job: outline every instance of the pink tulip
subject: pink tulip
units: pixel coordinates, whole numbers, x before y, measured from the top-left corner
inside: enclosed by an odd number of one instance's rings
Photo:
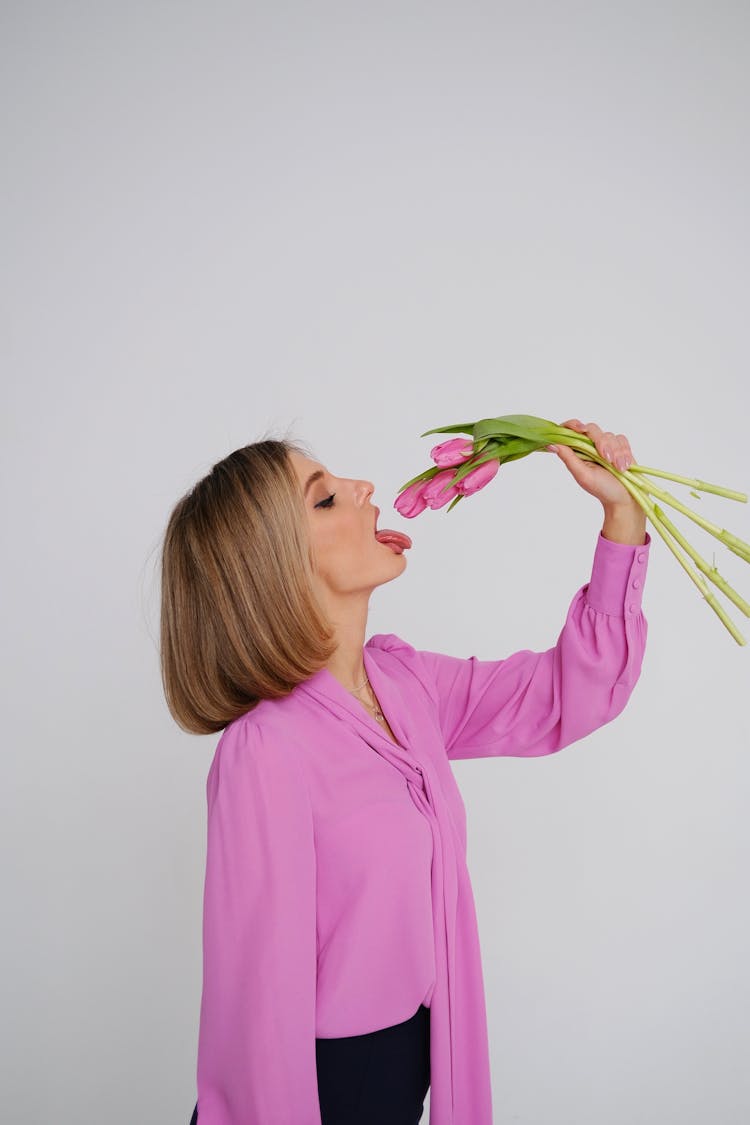
[[[483,463],[469,473],[457,483],[456,488],[458,492],[465,496],[471,495],[486,486],[496,475],[500,466],[500,461],[494,458]]]
[[[423,491],[422,495],[427,505],[433,510],[439,509],[449,502],[457,495],[459,490],[457,486],[446,487],[455,475],[453,469],[448,469],[437,474],[428,481],[427,486]]]
[[[430,456],[439,467],[449,467],[458,465],[469,459],[473,453],[473,443],[471,439],[457,438],[441,442],[430,451]]]
[[[412,518],[424,511],[428,504],[424,496],[425,486],[431,482],[427,480],[423,480],[410,485],[397,496],[394,506],[399,513],[406,518]]]

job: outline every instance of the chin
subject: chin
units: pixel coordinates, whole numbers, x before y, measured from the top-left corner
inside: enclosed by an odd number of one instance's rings
[[[389,581],[401,574],[407,568],[406,552],[403,552],[400,556],[393,552],[394,556],[393,562],[395,565],[395,573],[390,574],[388,577],[384,578],[385,582]]]
[[[399,577],[406,569],[406,562],[395,558],[390,565],[384,564],[374,570],[371,569],[370,588],[373,589],[386,584]]]

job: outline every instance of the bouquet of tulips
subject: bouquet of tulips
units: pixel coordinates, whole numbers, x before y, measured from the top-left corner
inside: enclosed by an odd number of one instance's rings
[[[747,643],[701,575],[699,571],[746,615],[750,617],[750,606],[719,573],[715,565],[709,565],[668,518],[657,501],[677,510],[720,541],[733,553],[750,563],[750,544],[704,518],[648,478],[664,478],[689,487],[691,495],[700,500],[699,492],[704,492],[747,503],[747,494],[695,479],[636,464],[622,472],[600,456],[592,440],[586,435],[539,417],[527,415],[509,415],[427,430],[422,436],[441,433],[470,435],[442,441],[429,452],[434,464],[401,486],[394,506],[405,518],[414,518],[427,508],[438,509],[449,503],[448,512],[463,498],[485,487],[496,475],[501,465],[524,457],[553,443],[572,447],[581,457],[594,461],[613,473],[644,511],[647,518],[738,644]]]

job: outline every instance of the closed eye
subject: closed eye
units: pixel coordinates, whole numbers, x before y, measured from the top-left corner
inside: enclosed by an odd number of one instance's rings
[[[314,505],[315,508],[324,507],[332,507],[335,494],[331,494],[330,496]]]

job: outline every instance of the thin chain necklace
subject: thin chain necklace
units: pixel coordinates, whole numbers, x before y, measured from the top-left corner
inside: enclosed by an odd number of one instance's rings
[[[375,718],[381,721],[385,721],[383,713],[379,706],[360,698],[360,702],[361,702],[370,709],[374,711]],[[365,680],[358,688],[352,689],[347,689],[352,695],[359,691],[367,685],[372,691],[372,687],[367,676]]]

